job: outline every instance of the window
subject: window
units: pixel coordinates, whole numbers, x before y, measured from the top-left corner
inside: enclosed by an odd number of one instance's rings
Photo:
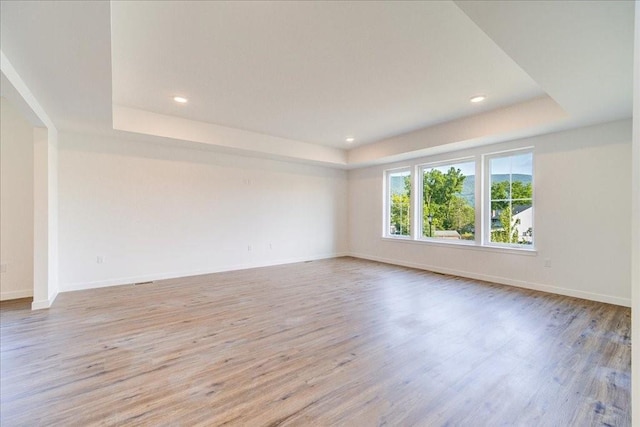
[[[421,237],[428,238],[451,240],[475,240],[475,161],[471,160],[454,163],[441,164],[436,166],[425,165],[420,168],[421,184],[422,215],[421,222]]]
[[[514,150],[490,153],[479,152],[473,156],[420,165],[414,165],[386,171],[384,177],[384,223],[383,237],[440,244],[475,245],[501,250],[508,248],[533,250],[534,241],[533,148],[529,147]]]
[[[490,188],[488,193],[491,202],[487,204],[489,211],[487,216],[489,223],[485,226],[487,230],[486,237],[489,243],[493,244],[516,245],[533,245],[533,155],[531,151],[496,155],[488,157],[488,169]]]
[[[408,169],[401,171],[391,171],[387,172],[387,206],[385,230],[385,235],[393,237],[406,236],[410,236],[410,225],[411,219],[410,215],[411,207],[411,173]]]

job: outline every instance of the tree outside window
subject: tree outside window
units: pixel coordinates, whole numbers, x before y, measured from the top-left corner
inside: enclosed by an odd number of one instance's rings
[[[489,167],[491,187],[490,220],[490,242],[523,245],[533,245],[533,169],[532,164],[533,156],[531,152],[527,152],[491,158],[489,162]]]
[[[422,168],[422,236],[428,238],[435,238],[453,240],[475,240],[475,162],[469,161],[432,167],[426,166]]]
[[[408,167],[385,172],[385,183],[386,205],[384,235],[388,237],[398,237],[428,240],[447,240],[453,243],[474,243],[479,245],[514,246],[532,248],[534,243],[533,206],[533,151],[529,148],[486,155],[479,154],[464,160],[455,160],[419,166],[415,168],[417,183],[412,178],[412,169]],[[412,214],[418,215],[413,222],[417,230],[412,234]],[[482,228],[476,231],[476,225],[482,222]],[[479,221],[477,215],[482,214],[483,220]],[[475,180],[482,178],[482,185]],[[411,195],[414,188],[418,194]],[[480,175],[476,177],[476,169]],[[476,205],[476,200],[482,201]]]
[[[391,236],[410,236],[410,211],[411,207],[410,203],[411,193],[411,173],[407,171],[388,173],[389,202],[388,200],[389,208],[388,216],[389,220],[387,233]]]

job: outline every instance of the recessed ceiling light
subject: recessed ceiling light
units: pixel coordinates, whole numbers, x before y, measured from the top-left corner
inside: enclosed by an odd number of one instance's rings
[[[483,101],[487,98],[486,97],[485,95],[477,95],[470,98],[470,100],[471,103],[478,103]]]
[[[349,137],[345,138],[345,140],[347,143],[351,143],[355,141],[355,138],[353,137]]]
[[[186,98],[179,96],[175,96],[173,99],[175,102],[184,104],[185,103],[189,102],[188,101]]]

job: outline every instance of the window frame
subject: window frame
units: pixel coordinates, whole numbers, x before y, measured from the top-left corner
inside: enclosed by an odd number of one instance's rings
[[[382,237],[386,238],[402,240],[413,240],[413,234],[415,229],[414,224],[414,218],[415,216],[413,207],[414,205],[414,172],[410,166],[402,167],[384,170],[384,178],[383,211],[383,224]],[[409,219],[409,227],[410,231],[408,235],[391,234],[390,230],[391,212],[391,175],[400,173],[408,173],[410,178],[411,186],[411,193],[409,199],[409,205],[408,209]]]
[[[483,204],[482,211],[482,227],[483,233],[481,241],[482,246],[496,248],[502,248],[522,250],[535,251],[536,236],[535,215],[535,192],[535,152],[533,146],[482,154],[483,178],[482,200]],[[532,237],[531,244],[491,242],[491,219],[492,215],[491,180],[492,173],[491,168],[491,160],[501,158],[516,156],[523,154],[531,154],[531,180],[532,192],[531,197]],[[510,200],[513,200],[510,193]]]
[[[447,157],[447,153],[435,156],[437,160],[425,162],[425,157],[383,170],[382,213],[382,222],[381,239],[389,241],[399,241],[412,244],[453,248],[464,250],[475,250],[498,253],[507,253],[520,255],[537,256],[535,217],[536,201],[535,175],[536,153],[535,146],[519,144],[512,148],[499,149],[494,151],[486,150],[482,147],[474,148],[469,155],[456,157],[454,152],[448,154],[452,157]],[[423,181],[425,169],[450,165],[466,162],[475,162],[475,172],[474,205],[475,211],[475,240],[454,240],[426,237],[422,236],[423,208]],[[531,168],[532,198],[531,224],[533,231],[531,244],[526,244],[491,242],[491,180],[490,161],[495,158],[512,156],[531,152],[532,160]],[[390,176],[395,173],[408,172],[411,182],[411,191],[408,210],[410,217],[409,221],[410,231],[409,235],[398,235],[390,233],[391,211],[391,189]]]

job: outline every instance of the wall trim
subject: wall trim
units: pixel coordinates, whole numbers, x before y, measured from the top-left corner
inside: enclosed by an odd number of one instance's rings
[[[179,278],[232,271],[272,266],[318,260],[337,258],[346,256],[350,256],[348,252],[339,252],[337,253],[327,254],[308,257],[299,257],[283,259],[275,261],[243,264],[215,268],[185,271],[179,272],[173,272],[145,275],[124,277],[98,281],[73,283],[65,284],[60,285],[60,292],[67,292],[100,288],[113,286],[128,285],[136,283]]]
[[[631,299],[612,296],[594,293],[578,290],[512,279],[505,277],[481,274],[462,270],[452,269],[425,264],[408,262],[399,260],[368,255],[357,253],[350,253],[349,256],[362,259],[380,262],[439,273],[468,278],[533,290],[594,301],[612,304],[627,307],[631,307]]]
[[[429,239],[422,238],[414,239],[410,237],[395,237],[383,236],[379,239],[384,242],[402,242],[400,243],[450,248],[468,250],[482,251],[492,253],[503,253],[512,255],[537,256],[539,252],[534,248],[509,246],[505,245],[504,246],[484,244],[480,244],[473,241],[458,240],[454,241],[447,241],[443,239],[440,242],[435,239]]]
[[[62,286],[61,292],[68,292],[131,284],[149,281],[171,279],[240,270],[326,259],[338,258],[347,256],[367,260],[440,273],[533,290],[627,307],[631,307],[631,299],[548,285],[525,281],[511,279],[506,277],[482,274],[461,270],[440,267],[427,264],[415,263],[351,252],[340,252],[310,257],[300,257],[284,259],[272,262],[245,264],[209,269],[126,277],[100,281],[67,284]],[[33,310],[51,307],[57,294],[49,300],[34,301],[32,305]]]
[[[42,300],[34,301],[32,303],[32,310],[34,310],[47,309],[51,307],[58,294],[57,292],[56,292],[46,300]]]
[[[27,289],[23,290],[13,291],[9,291],[1,292],[0,295],[0,301],[1,301],[24,298],[33,297],[33,289]]]

